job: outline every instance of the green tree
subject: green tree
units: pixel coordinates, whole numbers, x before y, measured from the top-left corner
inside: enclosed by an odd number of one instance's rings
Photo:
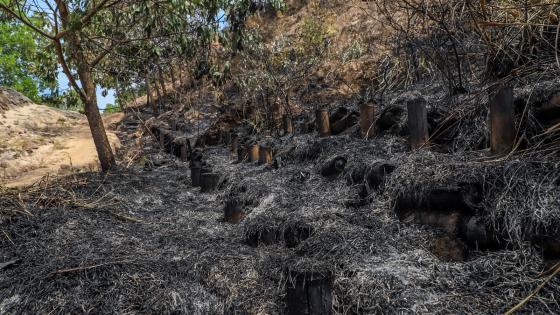
[[[239,1],[225,0],[160,1],[152,0],[93,0],[89,1],[75,0],[43,0],[39,1],[15,0],[0,0],[0,9],[4,15],[19,21],[51,44],[54,50],[58,64],[68,79],[71,86],[78,95],[83,104],[102,169],[107,171],[116,164],[97,105],[96,88],[101,83],[104,88],[115,87],[119,96],[136,82],[151,82],[149,77],[156,78],[165,93],[164,76],[166,71],[171,72],[173,59],[180,59],[182,53],[200,51],[207,61],[211,50],[211,40],[219,26],[216,17],[220,11],[227,12]],[[262,1],[242,0],[244,4],[251,5]],[[194,44],[199,50],[190,48]]]
[[[57,83],[56,72],[57,68],[56,61],[53,51],[45,48],[48,44],[43,38],[17,20],[0,17],[0,85],[6,86],[14,89],[36,102],[42,101],[41,95],[47,90],[51,91],[55,91],[57,87]]]

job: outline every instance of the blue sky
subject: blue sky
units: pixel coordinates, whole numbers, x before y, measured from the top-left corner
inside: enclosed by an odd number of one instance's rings
[[[102,94],[102,88],[98,87],[97,90],[97,94],[98,106],[100,110],[104,110],[106,108],[107,104],[115,104],[115,91],[112,89],[108,90],[107,96],[104,97]],[[65,74],[60,71],[59,70],[58,77],[58,81],[60,90],[63,91],[70,89],[69,82]]]

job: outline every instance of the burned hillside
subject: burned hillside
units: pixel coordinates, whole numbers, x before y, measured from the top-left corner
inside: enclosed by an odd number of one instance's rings
[[[276,10],[257,1],[235,17],[236,51],[216,40],[202,61],[175,68],[165,77],[165,63],[157,64],[162,82],[149,81],[152,91],[131,101],[116,129],[122,146],[117,152],[118,168],[105,172],[77,172],[64,177],[46,177],[27,188],[0,190],[0,313],[297,314],[507,314],[520,313],[555,314],[560,312],[560,171],[559,167],[560,83],[557,73],[554,17],[559,7],[546,1],[532,7],[515,0],[507,7],[495,2],[467,3],[463,1],[286,1],[284,10]]]

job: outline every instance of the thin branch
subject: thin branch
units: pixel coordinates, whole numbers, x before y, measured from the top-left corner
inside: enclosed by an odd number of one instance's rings
[[[53,40],[55,39],[55,36],[49,34],[40,29],[34,25],[32,23],[22,16],[18,14],[5,5],[0,3],[0,9],[18,20],[23,23],[34,31],[47,38]]]
[[[85,95],[82,89],[80,88],[70,70],[66,61],[64,57],[62,46],[60,39],[55,39],[57,40],[53,40],[56,54],[60,65],[61,65],[63,71],[67,77],[70,83],[74,89],[79,95],[82,100],[86,99]]]

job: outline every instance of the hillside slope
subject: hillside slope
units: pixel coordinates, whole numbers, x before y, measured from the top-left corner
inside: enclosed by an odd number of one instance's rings
[[[87,121],[84,115],[74,112],[60,110],[42,105],[35,104],[20,94],[10,89],[0,88],[0,95],[0,147],[0,185],[11,187],[22,186],[31,184],[47,174],[67,174],[80,169],[97,170],[97,156]],[[109,125],[120,120],[120,115],[104,116],[105,123]],[[119,141],[113,132],[108,131],[112,147],[119,147]]]

